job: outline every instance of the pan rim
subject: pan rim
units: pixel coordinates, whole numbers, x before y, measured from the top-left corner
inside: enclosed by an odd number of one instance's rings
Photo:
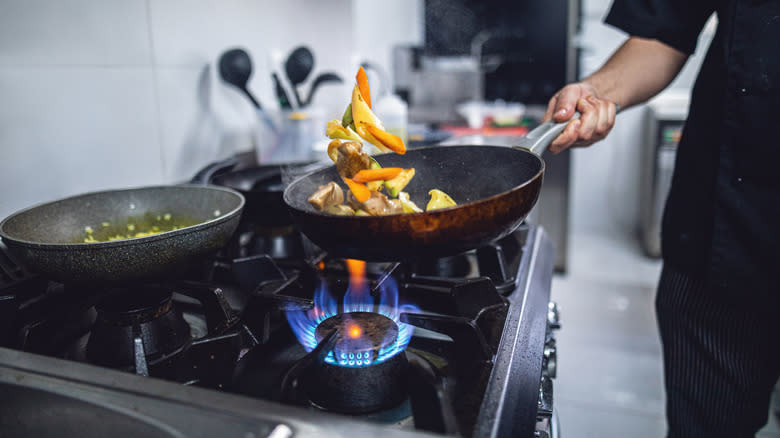
[[[464,204],[459,204],[453,207],[449,207],[430,211],[426,211],[415,213],[399,213],[387,215],[375,216],[347,216],[335,215],[311,209],[312,210],[299,208],[288,201],[289,198],[290,188],[300,181],[308,177],[314,173],[332,168],[335,164],[315,170],[297,178],[286,187],[283,193],[283,199],[287,207],[299,212],[309,215],[328,218],[341,218],[347,220],[354,220],[367,221],[390,217],[407,216],[411,217],[420,215],[437,216],[462,207],[471,206],[478,206],[482,204],[487,203],[494,199],[519,190],[536,181],[539,177],[543,175],[546,169],[546,164],[543,158],[526,148],[517,146],[483,145],[432,145],[410,149],[415,150],[435,149],[443,147],[451,148],[464,147],[480,147],[510,149],[529,154],[537,159],[540,163],[540,167],[539,171],[523,183],[508,190],[486,198]],[[385,155],[389,153],[377,154],[378,156]]]
[[[45,201],[16,211],[0,221],[0,237],[4,241],[43,250],[60,250],[64,248],[69,248],[73,250],[111,248],[134,245],[144,242],[153,242],[159,240],[166,240],[174,236],[186,235],[231,220],[243,210],[245,203],[245,197],[236,190],[221,186],[186,183],[177,185],[156,185],[92,191],[49,201]],[[98,242],[79,242],[65,243],[32,241],[9,235],[5,230],[5,225],[12,220],[23,214],[35,209],[48,205],[94,195],[135,191],[164,189],[178,189],[181,188],[186,189],[207,190],[228,193],[237,198],[239,202],[237,206],[228,212],[212,219],[182,228],[153,235],[112,241]]]

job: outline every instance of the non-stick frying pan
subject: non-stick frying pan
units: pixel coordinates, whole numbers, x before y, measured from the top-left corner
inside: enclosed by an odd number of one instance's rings
[[[314,243],[334,255],[376,261],[393,261],[435,256],[452,255],[476,248],[505,236],[517,228],[536,203],[541,187],[545,165],[540,155],[567,124],[547,122],[534,129],[513,148],[498,146],[437,146],[408,150],[405,155],[386,154],[375,157],[383,167],[416,168],[415,176],[404,191],[423,209],[429,198],[428,191],[437,188],[447,193],[458,203],[457,207],[420,213],[382,216],[338,216],[319,212],[309,205],[307,200],[320,186],[332,181],[341,181],[334,166],[316,171],[293,182],[284,192],[284,199],[294,220],[306,236]]]
[[[90,193],[43,204],[20,211],[0,222],[0,237],[22,264],[50,279],[68,283],[84,283],[92,285],[113,284],[153,279],[167,275],[171,270],[187,263],[200,256],[221,248],[236,229],[244,204],[244,196],[230,189],[208,186],[181,185],[148,187]],[[150,236],[122,240],[84,243],[86,226],[98,233],[103,224],[126,224],[129,220],[145,217],[168,216],[173,223],[182,222],[193,225]]]

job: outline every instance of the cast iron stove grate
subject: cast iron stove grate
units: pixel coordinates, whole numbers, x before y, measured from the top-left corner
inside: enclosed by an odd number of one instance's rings
[[[446,278],[413,274],[414,266],[398,263],[368,264],[371,295],[377,298],[384,283],[395,280],[398,284],[399,301],[413,303],[420,307],[420,311],[400,314],[400,321],[422,329],[429,335],[414,335],[406,350],[398,353],[391,364],[358,368],[339,367],[326,361],[327,355],[339,350],[326,344],[327,335],[341,336],[318,327],[320,341],[317,348],[307,354],[286,324],[279,324],[272,335],[271,324],[279,319],[284,311],[309,311],[316,306],[311,294],[318,278],[322,276],[336,295],[343,295],[349,279],[341,260],[324,259],[319,266],[311,265],[260,285],[255,291],[242,315],[245,324],[252,326],[263,342],[244,356],[237,366],[231,390],[257,397],[350,414],[365,414],[368,419],[381,422],[396,422],[411,416],[415,428],[446,433],[468,433],[474,424],[501,335],[508,303],[488,277]],[[372,382],[374,394],[365,395],[365,382]],[[335,382],[356,382],[347,388],[331,381],[336,373]]]

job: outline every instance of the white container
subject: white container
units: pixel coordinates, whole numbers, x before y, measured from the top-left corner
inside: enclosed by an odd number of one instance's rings
[[[255,144],[257,157],[259,164],[289,163],[311,161],[314,156],[319,143],[326,140],[324,122],[321,109],[317,107],[310,107],[303,110],[287,110],[268,115],[260,120],[256,132]]]
[[[406,103],[396,95],[392,94],[385,94],[374,104],[372,109],[382,123],[386,131],[398,136],[403,140],[406,145],[408,141],[408,108]]]

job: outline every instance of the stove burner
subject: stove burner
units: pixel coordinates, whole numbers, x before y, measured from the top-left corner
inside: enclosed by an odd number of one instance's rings
[[[139,372],[139,352],[145,359],[144,366],[157,364],[186,349],[191,340],[190,328],[179,311],[172,306],[172,291],[156,286],[146,286],[139,289],[114,290],[107,293],[107,298],[100,304],[96,305],[97,319],[91,331],[86,350],[86,357],[88,361],[95,364]]]
[[[339,329],[339,335],[332,353],[326,358],[327,362],[347,367],[355,367],[367,366],[376,361],[382,351],[394,345],[398,336],[398,327],[393,320],[381,314],[368,312],[351,312],[335,315],[325,320],[318,325],[315,331],[315,337],[318,343],[335,329]]]
[[[327,362],[316,362],[311,365],[303,380],[303,388],[313,406],[323,409],[348,414],[365,414],[392,408],[398,405],[406,398],[407,392],[405,383],[408,363],[405,352],[401,352],[383,362],[360,367],[334,365]]]

